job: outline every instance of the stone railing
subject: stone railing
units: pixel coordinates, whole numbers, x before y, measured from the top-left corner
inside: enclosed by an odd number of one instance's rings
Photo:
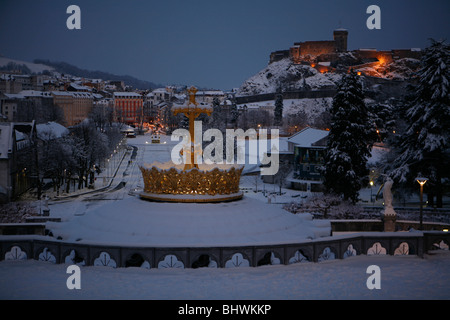
[[[430,250],[449,247],[450,242],[450,232],[369,232],[329,237],[296,243],[272,245],[221,247],[177,247],[173,248],[134,246],[124,246],[93,243],[66,242],[43,236],[0,236],[0,260],[21,260],[32,259],[57,263],[118,267],[171,268],[222,267],[232,267],[255,266],[271,264],[289,264],[303,262],[319,262],[332,259],[344,259],[351,256],[360,255],[378,255],[382,254],[395,255],[416,255],[421,257]]]
[[[428,222],[437,222],[450,224],[450,208],[423,208],[423,221]],[[411,207],[393,207],[397,214],[397,219],[402,220],[419,220],[420,210],[419,208]],[[361,213],[358,214],[352,213],[349,215],[354,215],[362,217],[361,219],[379,219],[381,218],[384,207],[380,206],[361,206]],[[324,218],[322,213],[315,208],[300,208],[296,211],[311,213],[316,219],[320,219]],[[327,219],[336,216],[333,211],[333,208],[330,208]],[[353,218],[358,220],[358,217]],[[343,219],[349,219],[347,218],[340,218]]]

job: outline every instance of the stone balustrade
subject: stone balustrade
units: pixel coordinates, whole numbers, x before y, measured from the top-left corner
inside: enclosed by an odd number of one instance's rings
[[[450,232],[426,231],[424,232],[367,232],[329,237],[296,243],[269,245],[222,247],[178,247],[172,248],[136,246],[124,246],[93,243],[59,241],[49,237],[41,236],[0,236],[0,260],[21,260],[32,259],[57,263],[76,264],[92,266],[162,268],[230,267],[257,266],[271,264],[287,264],[306,262],[319,262],[332,259],[342,259],[358,255],[416,255],[421,257],[432,249],[448,249],[450,242]]]

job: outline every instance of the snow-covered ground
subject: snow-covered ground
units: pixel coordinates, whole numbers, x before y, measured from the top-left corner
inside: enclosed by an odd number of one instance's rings
[[[288,243],[330,235],[331,226],[328,221],[320,220],[316,221],[308,214],[300,214],[294,215],[282,209],[277,205],[268,205],[258,200],[250,198],[228,203],[209,204],[163,203],[153,203],[134,197],[128,197],[122,200],[110,201],[105,204],[98,204],[86,209],[82,216],[67,217],[64,222],[50,222],[46,224],[55,237],[60,237],[66,241],[91,242],[96,242],[127,245],[133,244],[138,245],[164,247],[248,245]]]
[[[330,260],[318,263],[300,263],[289,265],[266,266],[253,268],[212,269],[208,268],[192,269],[156,269],[93,267],[81,267],[81,289],[69,290],[65,284],[70,274],[65,273],[68,265],[55,265],[50,263],[31,260],[25,261],[0,261],[0,299],[152,299],[167,300],[171,299],[186,300],[198,299],[203,300],[243,300],[247,299],[258,300],[271,299],[275,300],[306,299],[450,299],[450,252],[446,250],[420,258],[416,256],[367,256],[363,255],[340,260]],[[366,283],[371,274],[367,274],[367,268],[372,265],[379,265],[381,289],[368,290]]]
[[[47,227],[53,235],[67,241],[95,242],[166,247],[247,245],[288,243],[330,235],[331,226],[327,220],[315,221],[310,214],[300,214],[294,215],[282,209],[282,204],[267,204],[268,200],[259,194],[245,194],[243,200],[227,203],[210,204],[160,203],[141,200],[138,196],[143,184],[141,173],[139,169],[139,164],[169,161],[171,148],[176,143],[166,136],[162,136],[162,145],[148,143],[150,137],[146,135],[129,140],[129,144],[139,147],[135,161],[128,163],[127,157],[122,163],[116,182],[126,182],[125,186],[119,189],[92,195],[90,193],[78,199],[65,202],[52,202],[50,206],[51,216],[60,217],[63,222],[48,222]]]
[[[232,300],[255,299],[450,299],[450,254],[447,250],[425,255],[424,259],[414,256],[371,256],[361,255],[341,260],[333,260],[317,263],[300,263],[292,265],[279,265],[250,268],[153,269],[96,267],[90,266],[81,268],[81,290],[69,290],[65,284],[69,276],[66,272],[67,265],[59,265],[33,260],[0,262],[0,299],[228,299]],[[323,231],[320,225],[315,225],[308,215],[296,216],[282,211],[280,203],[288,203],[295,196],[308,196],[298,191],[282,189],[287,192],[273,199],[271,205],[261,192],[247,192],[243,201],[220,204],[194,204],[188,211],[186,205],[147,202],[139,199],[135,192],[142,189],[142,180],[138,164],[148,162],[170,160],[170,137],[164,137],[161,145],[150,144],[148,135],[129,140],[129,144],[138,147],[136,158],[131,162],[128,154],[122,162],[116,161],[117,173],[109,190],[96,193],[87,193],[76,198],[50,202],[51,216],[60,216],[63,222],[47,224],[54,234],[68,240],[163,245],[221,245],[226,241],[230,244],[268,243],[292,241],[300,235],[305,238],[319,236],[315,231]],[[378,265],[381,270],[381,289],[368,290],[366,283],[369,276],[366,272],[369,265]],[[258,190],[279,191],[277,186],[264,184],[253,175],[242,178],[242,185],[254,190],[258,180]],[[223,230],[211,228],[218,220],[222,226],[228,223],[233,233],[225,234]],[[197,227],[182,214],[192,217],[196,216]],[[151,225],[156,221],[160,222],[160,230]],[[180,238],[180,232],[184,232],[188,237]],[[175,215],[170,219],[166,219],[168,214]],[[191,237],[203,233],[202,237]],[[158,237],[150,237],[157,232]]]

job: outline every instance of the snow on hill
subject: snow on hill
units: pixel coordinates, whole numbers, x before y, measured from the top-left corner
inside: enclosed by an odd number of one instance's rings
[[[280,86],[284,89],[298,90],[306,86],[313,90],[317,89],[334,88],[341,75],[333,73],[321,73],[315,69],[307,65],[293,64],[291,60],[287,58],[270,64],[258,73],[244,82],[238,90],[237,95],[242,96],[270,93],[276,92],[277,88]]]
[[[415,59],[411,58],[402,58],[388,63],[372,66],[363,67],[357,69],[366,75],[381,78],[397,80],[402,80],[407,79],[414,76],[420,67],[420,60]]]
[[[306,88],[312,90],[336,88],[336,83],[341,79],[341,74],[332,72],[322,73],[309,65],[295,64],[288,57],[279,61],[270,64],[255,75],[246,80],[237,91],[237,96],[246,96],[270,93],[274,93],[280,87],[285,91],[294,91]],[[420,66],[420,60],[410,58],[406,58],[395,60],[385,63],[374,63],[374,62],[355,65],[356,61],[350,60],[351,61],[344,60],[349,55],[342,55],[340,67],[353,68],[357,71],[361,71],[364,75],[374,77],[387,79],[404,80],[413,76]]]
[[[331,97],[325,98],[315,98],[293,99],[283,99],[283,117],[292,116],[301,116],[304,121],[309,124],[313,125],[317,118],[321,116],[323,112],[327,111],[327,109],[331,106],[333,98]],[[247,103],[238,105],[239,109],[245,104],[249,110],[265,110],[273,112],[275,105],[275,100],[264,101],[251,103]]]
[[[54,68],[43,64],[36,64],[34,63],[17,60],[11,59],[6,57],[0,56],[0,67],[5,67],[10,63],[12,63],[16,65],[24,65],[33,73],[40,73],[46,70],[50,71],[54,71]]]

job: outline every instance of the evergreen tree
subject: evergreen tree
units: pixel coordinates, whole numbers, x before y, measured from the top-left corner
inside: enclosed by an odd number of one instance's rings
[[[277,90],[275,105],[274,114],[274,125],[279,127],[282,126],[283,121],[282,117],[283,111],[283,96],[281,90]]]
[[[450,158],[450,100],[449,96],[450,66],[450,46],[442,41],[431,40],[431,46],[425,49],[421,63],[421,68],[418,73],[418,84],[414,86],[402,116],[407,122],[404,130],[399,138],[394,141],[393,145],[394,153],[399,156],[392,163],[393,168],[390,173],[394,180],[407,185],[414,184],[414,178],[419,175],[426,176],[429,180],[426,185],[426,189],[429,195],[429,205],[433,205],[434,195],[436,198],[438,207],[442,207],[443,181],[447,181],[450,176],[449,162]]]
[[[373,140],[379,142],[385,142],[385,140],[395,129],[394,111],[394,107],[392,104],[393,101],[388,101],[384,103],[378,103],[366,105],[369,111],[369,116],[373,125],[375,126],[376,131],[374,131],[374,135]]]
[[[373,128],[368,117],[368,113],[364,100],[362,85],[358,76],[352,70],[350,73],[343,76],[339,84],[337,93],[333,100],[332,106],[330,111],[332,119],[330,132],[328,136],[327,149],[324,159],[325,161],[322,171],[324,178],[324,185],[327,192],[341,195],[345,200],[349,200],[355,203],[358,198],[360,188],[368,183],[368,172],[366,164],[371,152],[372,144],[372,137]]]
[[[238,122],[239,116],[239,111],[235,102],[236,101],[233,101],[231,107],[231,122],[234,128],[236,128]]]
[[[210,119],[211,123],[211,127],[214,128],[224,131],[225,129],[223,115],[222,109],[220,105],[220,101],[217,97],[213,97],[212,105],[213,111]]]

